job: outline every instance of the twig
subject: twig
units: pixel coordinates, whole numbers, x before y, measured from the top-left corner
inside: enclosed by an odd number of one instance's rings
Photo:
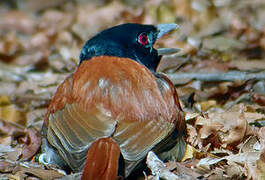
[[[231,72],[219,73],[181,73],[167,74],[168,77],[176,84],[181,84],[186,83],[191,80],[194,79],[204,81],[227,81],[246,80],[254,79],[259,80],[265,80],[265,71],[260,72],[256,73],[252,73],[236,71],[229,71]]]

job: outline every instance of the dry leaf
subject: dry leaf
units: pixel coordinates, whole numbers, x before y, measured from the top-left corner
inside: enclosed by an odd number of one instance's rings
[[[205,145],[206,144],[212,143],[213,147],[218,147],[222,146],[224,147],[231,144],[236,144],[240,143],[243,139],[246,133],[248,124],[244,113],[244,107],[241,103],[241,105],[235,107],[229,111],[228,111],[224,113],[214,112],[207,114],[207,116],[203,117],[202,116],[198,117],[197,118],[195,124],[197,127],[201,127],[199,131],[199,137],[204,140],[203,141]]]
[[[26,136],[25,136],[23,144],[24,144],[23,149],[21,155],[22,155],[21,160],[29,160],[36,154],[39,149],[41,145],[41,134],[36,129],[32,128],[28,128],[27,130],[26,128]]]

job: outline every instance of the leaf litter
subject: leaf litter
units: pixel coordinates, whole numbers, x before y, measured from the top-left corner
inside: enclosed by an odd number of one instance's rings
[[[187,140],[188,144],[186,153],[182,162],[160,162],[159,166],[167,172],[173,173],[183,179],[265,179],[265,107],[265,85],[264,81],[265,59],[265,4],[263,0],[247,1],[194,0],[142,1],[133,2],[124,0],[114,1],[85,1],[39,0],[8,1],[4,0],[0,4],[0,174],[0,179],[53,179],[63,177],[73,179],[81,176],[73,174],[68,176],[61,170],[55,167],[46,167],[32,161],[32,157],[38,154],[41,141],[40,130],[47,107],[57,87],[69,73],[73,72],[78,62],[79,52],[85,41],[103,29],[122,23],[129,22],[153,24],[177,22],[181,28],[160,40],[156,46],[182,48],[181,54],[164,56],[158,70],[168,74],[175,84],[185,111],[188,130]],[[231,79],[222,79],[217,76],[213,77],[211,73],[219,73],[224,77],[228,74]],[[241,78],[243,74],[251,74],[250,79],[246,80]],[[200,79],[191,73],[204,74],[204,79]],[[156,179],[156,175],[146,175],[145,179]],[[186,74],[184,79],[173,78],[182,74]],[[204,80],[210,77],[211,81]]]

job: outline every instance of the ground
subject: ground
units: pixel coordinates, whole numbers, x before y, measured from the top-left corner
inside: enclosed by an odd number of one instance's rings
[[[55,168],[48,168],[32,161],[33,156],[37,155],[41,140],[40,131],[47,107],[58,85],[76,68],[80,51],[86,40],[105,28],[122,23],[131,22],[148,24],[169,23],[176,23],[180,25],[179,29],[160,40],[155,46],[160,47],[173,47],[182,48],[182,51],[174,55],[164,57],[158,69],[166,74],[175,84],[184,109],[188,128],[188,146],[186,155],[182,162],[165,162],[166,169],[175,174],[181,179],[193,178],[220,179],[265,179],[265,43],[265,4],[264,0],[241,1],[237,0],[180,0],[130,1],[126,0],[114,1],[100,0],[96,2],[92,1],[76,0],[69,1],[63,0],[1,0],[0,5],[0,174],[0,179],[52,179],[64,176],[64,172]],[[158,175],[151,166],[154,175],[150,175],[145,179],[155,179]]]

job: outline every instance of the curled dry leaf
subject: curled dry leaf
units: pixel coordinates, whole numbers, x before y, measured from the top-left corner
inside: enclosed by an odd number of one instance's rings
[[[207,170],[211,170],[211,166],[214,165],[215,165],[222,161],[226,160],[228,163],[229,164],[235,165],[235,163],[236,163],[243,166],[249,164],[255,163],[259,158],[260,156],[260,152],[245,152],[247,153],[242,153],[234,154],[220,158],[221,157],[213,157],[209,156],[205,158],[201,159],[197,165],[199,167]],[[230,161],[232,162],[229,162]]]
[[[25,129],[14,124],[8,122],[2,121],[0,121],[0,133],[12,138],[12,140],[17,140],[18,144],[22,144],[24,148],[20,148],[19,146],[16,147],[14,152],[8,152],[8,159],[15,160],[21,159],[22,160],[27,160],[34,156],[39,149],[41,144],[41,136],[40,132],[33,128],[27,128]]]
[[[198,131],[197,133],[196,128],[189,124],[187,124],[187,129],[188,133],[187,142],[191,143],[194,147],[198,145],[199,147],[201,144],[201,142],[198,137]]]
[[[21,160],[28,160],[34,156],[36,154],[40,147],[41,143],[41,134],[36,129],[32,128],[28,128],[27,130],[26,128],[26,135],[24,139],[22,140],[24,140],[23,144],[24,144],[22,151],[22,156]]]
[[[224,113],[217,112],[213,112],[208,114],[204,117],[200,116],[196,118],[195,127],[200,128],[199,130],[199,134],[198,136],[202,139],[204,144],[207,144],[212,143],[213,148],[214,147],[218,147],[222,146],[224,147],[228,145],[235,144],[239,144],[243,139],[246,133],[248,124],[246,118],[244,114],[244,106],[241,104]]]
[[[196,159],[201,159],[207,156],[207,153],[202,151],[200,151],[196,149],[190,145],[188,145],[190,144],[186,145],[186,150],[184,156],[181,161],[184,162],[187,160],[195,158]]]

